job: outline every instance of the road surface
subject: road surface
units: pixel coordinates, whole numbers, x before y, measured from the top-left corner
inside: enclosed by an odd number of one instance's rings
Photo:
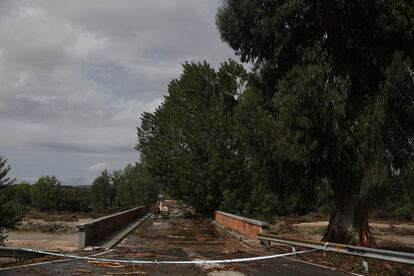
[[[207,259],[227,259],[268,255],[272,252],[256,246],[249,246],[215,228],[215,226],[207,221],[184,219],[161,220],[149,219],[128,236],[119,244],[109,252],[100,256],[101,258],[155,260],[184,260]],[[345,275],[348,274],[286,258],[278,258],[264,261],[237,264],[217,265],[168,265],[164,264],[152,265],[114,265],[88,262],[81,260],[75,260],[22,267],[0,271],[0,275],[57,275],[61,276],[68,275],[181,275],[238,276],[249,275],[253,276],[268,275]]]

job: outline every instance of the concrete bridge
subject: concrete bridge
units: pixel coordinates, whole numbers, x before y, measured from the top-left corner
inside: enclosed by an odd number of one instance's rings
[[[114,236],[113,247],[107,250],[99,251],[87,251],[79,254],[99,255],[100,258],[119,259],[152,260],[182,260],[229,259],[267,255],[276,253],[275,249],[266,249],[257,244],[242,241],[209,221],[193,219],[160,219],[153,217],[147,219],[132,231],[130,231],[136,221],[129,224],[122,231],[126,229],[130,232],[121,239]],[[137,275],[226,275],[230,276],[257,275],[344,275],[346,274],[328,268],[303,262],[299,260],[288,258],[279,258],[253,262],[218,265],[182,265],[162,264],[134,265],[118,263],[110,263],[68,259],[53,259],[47,257],[39,259],[34,259],[33,263],[21,265],[12,268],[0,269],[0,275]],[[255,227],[255,221],[246,221],[252,226],[247,226],[235,221],[238,217],[228,217],[223,213],[218,221],[227,224],[226,227],[243,227],[250,235],[254,235],[254,231],[262,231]]]

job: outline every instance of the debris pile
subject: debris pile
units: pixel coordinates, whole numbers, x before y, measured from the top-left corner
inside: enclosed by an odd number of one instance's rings
[[[164,199],[166,200],[162,200],[157,203],[157,208],[159,209],[160,213],[163,217],[180,218],[187,218],[191,217],[195,215],[195,209],[178,201],[169,199]]]

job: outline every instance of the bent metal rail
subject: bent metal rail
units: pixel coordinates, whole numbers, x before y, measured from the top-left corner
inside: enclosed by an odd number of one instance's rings
[[[371,248],[342,244],[307,241],[292,239],[282,238],[275,235],[265,233],[256,235],[258,239],[262,244],[266,244],[270,245],[272,242],[280,244],[290,245],[294,247],[297,246],[308,248],[319,249],[323,246],[325,251],[345,254],[367,258],[400,263],[414,265],[414,253],[409,253],[396,251],[386,250]]]

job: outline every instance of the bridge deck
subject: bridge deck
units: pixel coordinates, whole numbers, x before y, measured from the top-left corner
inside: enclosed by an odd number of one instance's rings
[[[212,259],[226,259],[266,255],[270,253],[258,247],[248,246],[218,230],[210,223],[206,221],[185,219],[161,220],[149,219],[129,235],[111,251],[100,257],[105,258],[112,258],[150,260],[177,260]],[[343,273],[320,267],[284,258],[249,263],[222,265],[208,265],[204,266],[190,265],[114,265],[75,260],[24,267],[0,271],[0,275],[128,275],[232,275],[236,276],[249,275],[344,275]]]

